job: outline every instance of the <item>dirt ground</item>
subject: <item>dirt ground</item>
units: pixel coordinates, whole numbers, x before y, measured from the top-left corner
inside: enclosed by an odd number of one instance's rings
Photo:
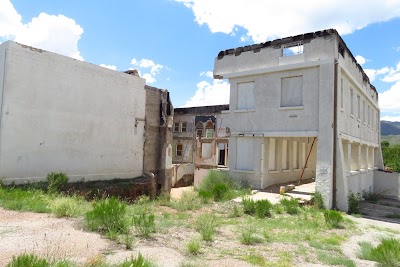
[[[139,252],[144,256],[154,261],[158,266],[177,267],[189,257],[179,248],[179,240],[185,238],[186,233],[178,229],[170,236],[161,235],[157,237],[157,243],[153,240],[143,241],[136,244],[132,250],[126,250],[124,246],[104,238],[99,234],[82,231],[82,219],[60,219],[52,217],[52,215],[27,212],[19,212],[0,209],[0,266],[4,266],[16,255],[26,252],[33,253],[49,258],[63,259],[67,258],[78,263],[85,263],[93,261],[97,257],[102,257],[109,263],[119,263],[132,256],[137,256]],[[350,217],[357,222],[360,233],[351,237],[347,242],[342,245],[342,250],[345,256],[353,260],[357,266],[376,266],[375,263],[358,259],[357,254],[358,241],[366,241],[376,245],[382,236],[400,236],[400,225],[391,223],[374,221],[367,219]],[[201,260],[203,266],[247,267],[252,265],[243,261],[228,256],[224,258],[213,257]],[[227,238],[218,242],[222,243],[211,245],[217,247],[222,245],[232,251],[239,249],[234,241]],[[325,265],[298,262],[294,266],[327,266]],[[288,246],[270,248],[281,250],[288,250],[295,249]]]

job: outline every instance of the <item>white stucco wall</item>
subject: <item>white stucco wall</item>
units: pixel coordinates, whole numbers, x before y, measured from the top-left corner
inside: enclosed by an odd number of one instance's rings
[[[392,173],[380,171],[376,170],[375,172],[374,170],[374,178],[373,183],[374,189],[376,193],[381,195],[399,200],[400,200],[400,174],[395,172]]]
[[[24,182],[44,179],[50,171],[65,171],[71,180],[90,180],[120,178],[132,178],[142,175],[143,165],[144,121],[139,121],[135,128],[135,119],[145,119],[145,80],[139,77],[114,71],[91,64],[45,51],[35,49],[12,42],[7,42],[0,45],[0,61],[5,58],[5,64],[0,64],[0,74],[5,74],[1,112],[0,137],[0,176],[6,181]]]
[[[283,47],[279,40],[271,45],[259,45],[257,49],[245,47],[222,53],[223,57],[215,58],[214,73],[215,77],[230,79],[230,110],[222,113],[226,125],[231,129],[232,136],[229,141],[230,156],[229,161],[229,173],[239,178],[239,174],[247,179],[258,189],[274,183],[288,181],[296,174],[292,167],[284,173],[280,170],[276,173],[268,171],[268,138],[292,138],[317,137],[318,141],[315,150],[314,173],[310,172],[306,176],[316,176],[316,190],[322,194],[325,204],[329,208],[336,204],[343,210],[347,210],[347,197],[349,190],[356,192],[366,192],[373,187],[373,168],[383,168],[380,147],[380,137],[378,96],[365,78],[364,73],[336,34],[320,37],[319,33],[303,42],[304,54],[283,57]],[[253,170],[238,173],[235,169],[237,151],[236,142],[241,136],[254,138],[253,154],[254,158]],[[358,158],[372,158],[374,166],[360,167],[357,173],[348,171],[346,165],[351,163],[350,157],[345,158],[342,146],[343,139],[353,143],[358,143],[361,147],[371,149],[367,157],[365,153],[357,153]],[[289,94],[282,90],[283,79],[291,77],[302,77],[303,89],[302,95],[303,99],[301,106],[291,107],[282,107],[282,95]],[[243,102],[239,99],[241,95],[254,98],[254,107],[243,108]],[[358,119],[358,95],[361,105],[365,102],[366,118]],[[336,140],[334,140],[334,122],[335,110],[337,119]],[[353,91],[353,114],[349,112],[351,106],[350,87]],[[370,121],[368,122],[368,105],[370,109]],[[336,188],[334,188],[334,176],[336,171]],[[334,190],[337,194],[335,203],[333,197]],[[334,152],[336,152],[336,167],[334,163]],[[239,92],[246,87],[249,92]],[[251,106],[251,100],[244,103]],[[335,109],[335,95],[337,105]],[[252,81],[254,86],[249,86]],[[264,153],[260,150],[264,147]]]

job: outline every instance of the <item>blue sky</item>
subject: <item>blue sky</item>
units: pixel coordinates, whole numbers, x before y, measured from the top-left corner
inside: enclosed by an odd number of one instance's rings
[[[229,94],[229,85],[227,81],[213,80],[211,75],[214,59],[221,50],[292,35],[329,28],[336,28],[367,73],[380,94],[381,118],[400,121],[400,0],[354,0],[350,2],[343,0],[330,1],[306,0],[299,6],[295,0],[283,1],[279,3],[257,0],[185,0],[85,1],[71,0],[67,1],[53,0],[0,0],[0,42],[11,39],[23,43],[87,61],[96,64],[122,71],[132,68],[137,68],[150,85],[169,90],[175,107],[199,105],[228,104]]]

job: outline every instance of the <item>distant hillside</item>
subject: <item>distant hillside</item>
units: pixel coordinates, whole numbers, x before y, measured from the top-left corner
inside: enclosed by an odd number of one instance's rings
[[[400,122],[399,122],[381,121],[381,136],[394,135],[400,135]]]

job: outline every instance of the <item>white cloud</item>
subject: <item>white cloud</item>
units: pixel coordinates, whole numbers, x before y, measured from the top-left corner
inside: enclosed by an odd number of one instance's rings
[[[213,72],[209,71],[205,71],[207,72],[201,72],[200,75],[201,76],[207,77],[213,79]]]
[[[193,11],[195,17],[195,21],[200,25],[207,25],[212,33],[220,32],[230,34],[235,31],[235,27],[241,27],[248,31],[246,35],[251,37],[254,42],[261,42],[273,38],[293,35],[306,32],[330,28],[335,28],[342,34],[349,34],[372,23],[386,21],[400,16],[400,1],[388,0],[355,0],[351,1],[345,0],[328,1],[308,0],[300,2],[294,0],[280,1],[238,0],[233,3],[231,0],[174,0],[182,3]]]
[[[154,77],[150,74],[148,73],[146,73],[141,76],[144,78],[145,78],[147,83],[150,84],[155,82],[156,81]]]
[[[383,67],[383,68],[375,70],[376,69],[364,69],[364,71],[367,75],[369,78],[371,83],[375,80],[377,76],[380,76],[386,74],[390,72],[390,69],[387,67]]]
[[[113,70],[117,70],[117,67],[114,65],[112,65],[100,64],[101,67],[103,67]]]
[[[147,83],[153,83],[157,80],[155,78],[164,67],[163,65],[155,63],[153,60],[148,59],[144,59],[138,60],[134,57],[131,61],[131,65],[139,67],[139,75],[141,70],[149,71],[151,73],[146,73],[141,76],[145,78]]]
[[[397,81],[390,89],[384,92],[379,94],[379,102],[380,108],[382,112],[392,112],[399,113],[400,115],[400,81]]]
[[[395,68],[390,68],[387,75],[382,79],[382,81],[387,82],[395,82],[400,81],[400,61]]]
[[[392,121],[392,122],[396,121],[400,121],[400,116],[384,116],[379,119],[382,121]]]
[[[230,87],[228,82],[221,80],[213,80],[213,84],[206,81],[202,81],[197,84],[197,89],[194,96],[185,103],[183,107],[203,106],[208,105],[213,105],[228,104],[229,102]]]
[[[367,60],[363,57],[361,55],[357,55],[355,58],[358,64],[362,66],[362,65],[366,63]]]
[[[22,24],[22,18],[9,0],[0,0],[0,37],[13,40],[21,43],[64,55],[78,59],[83,60],[78,49],[78,42],[84,30],[72,19],[61,15],[50,15],[45,13],[41,13],[36,17],[32,18],[30,22],[26,24]]]

